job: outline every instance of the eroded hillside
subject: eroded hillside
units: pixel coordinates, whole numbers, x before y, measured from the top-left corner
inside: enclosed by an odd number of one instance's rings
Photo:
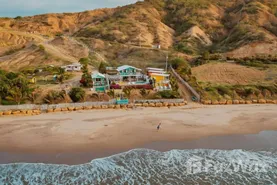
[[[160,65],[164,62],[165,54],[168,50],[175,55],[191,57],[199,56],[205,52],[219,53],[231,58],[237,58],[254,57],[262,55],[276,57],[277,33],[277,2],[273,0],[231,0],[227,1],[213,0],[146,0],[131,5],[109,9],[102,9],[77,13],[49,14],[26,17],[4,18],[0,18],[0,68],[12,63],[17,69],[30,65],[47,65],[51,63],[59,65],[76,61],[83,57],[90,57],[97,61],[136,63],[140,65],[147,65],[148,62]],[[158,43],[163,49],[156,51],[151,48]]]

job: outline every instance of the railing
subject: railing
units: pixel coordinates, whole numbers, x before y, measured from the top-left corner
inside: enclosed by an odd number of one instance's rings
[[[76,107],[92,106],[101,105],[114,105],[116,104],[116,100],[111,100],[108,102],[90,102],[76,103],[72,103],[54,104],[44,104],[40,105],[32,104],[14,105],[0,106],[0,111],[11,110],[31,110],[38,109],[42,111],[46,111],[47,109],[56,108]]]
[[[194,87],[192,87],[178,74],[172,67],[171,65],[170,67],[175,77],[189,90],[192,94],[193,95],[196,97],[198,102],[200,102],[201,98],[201,96],[192,88]]]
[[[134,103],[183,103],[186,101],[183,99],[159,99],[155,100],[152,99],[148,100],[134,100]]]

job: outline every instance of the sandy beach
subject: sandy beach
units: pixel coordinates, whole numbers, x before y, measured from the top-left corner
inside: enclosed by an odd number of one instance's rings
[[[67,157],[71,158],[79,153],[84,153],[97,157],[101,157],[110,155],[136,148],[150,148],[164,150],[175,147],[171,142],[178,143],[186,141],[191,141],[211,136],[231,136],[232,139],[237,138],[232,135],[241,135],[254,134],[266,130],[277,130],[277,105],[243,105],[209,106],[195,105],[191,106],[174,108],[139,108],[132,110],[96,110],[65,113],[42,114],[34,117],[0,117],[0,154],[2,161],[6,161],[11,162],[20,161],[15,154],[25,154],[32,158],[32,155],[39,155],[47,161],[47,158],[67,153]],[[156,128],[159,123],[162,123],[161,130],[157,132]],[[201,145],[195,145],[191,143],[189,148],[201,147]],[[64,161],[58,161],[61,163],[68,163],[65,158]],[[212,143],[219,139],[213,139]],[[161,146],[161,145],[167,142],[167,145]],[[75,163],[83,161],[81,159]]]

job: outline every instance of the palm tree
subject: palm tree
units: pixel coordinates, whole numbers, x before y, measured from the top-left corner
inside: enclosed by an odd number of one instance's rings
[[[58,81],[62,84],[64,82],[65,76],[65,69],[61,68],[57,68],[57,72],[56,73],[58,76]]]

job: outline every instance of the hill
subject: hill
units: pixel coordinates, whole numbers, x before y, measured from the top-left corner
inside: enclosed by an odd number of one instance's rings
[[[113,63],[134,63],[139,66],[145,66],[153,64],[157,66],[163,65],[165,58],[165,52],[169,51],[173,55],[183,56],[187,58],[194,58],[206,52],[219,53],[224,57],[233,58],[253,58],[263,56],[269,56],[276,59],[277,31],[277,2],[273,0],[231,0],[224,2],[217,0],[147,0],[130,5],[109,9],[101,9],[76,13],[50,14],[11,18],[0,18],[0,67],[8,66],[17,70],[30,65],[36,66],[52,64],[59,65],[76,61],[83,57],[89,57],[96,65],[101,59]],[[163,49],[159,50],[152,49],[152,45],[160,44]]]

